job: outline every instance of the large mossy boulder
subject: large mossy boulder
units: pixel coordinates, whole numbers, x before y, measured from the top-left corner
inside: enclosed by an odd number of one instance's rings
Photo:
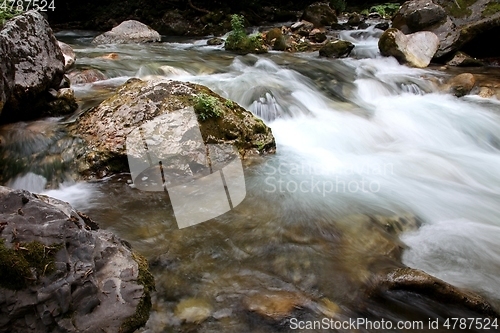
[[[133,251],[121,240],[110,232],[99,230],[98,225],[86,215],[76,211],[68,204],[58,200],[24,191],[0,187],[0,286],[0,331],[14,333],[75,332],[132,332],[147,322],[151,305],[150,293],[154,288],[154,279],[148,269],[147,261]]]
[[[0,32],[0,40],[2,61],[0,102],[1,113],[0,122],[11,122],[32,119],[46,115],[56,115],[68,113],[67,109],[59,110],[53,109],[50,104],[56,97],[48,91],[53,89],[57,90],[63,78],[65,64],[63,55],[51,28],[41,14],[35,11],[29,11],[8,21]],[[70,108],[71,113],[75,108]]]
[[[463,49],[467,51],[473,56],[480,56],[484,55],[495,56],[500,55],[498,51],[492,50],[488,42],[496,37],[500,28],[500,3],[495,0],[461,0],[457,1],[441,0],[412,0],[404,3],[393,19],[393,27],[399,29],[406,34],[422,31],[432,31],[439,37],[440,45],[435,55],[436,58],[445,57]],[[470,47],[471,42],[475,47]]]
[[[195,84],[166,80],[142,81],[138,79],[131,79],[119,89],[115,95],[85,113],[69,130],[72,134],[80,137],[85,143],[86,147],[77,160],[78,170],[84,177],[101,177],[111,173],[128,172],[129,168],[127,159],[126,140],[135,129],[160,116],[177,112],[180,114],[178,121],[183,124],[190,124],[190,120],[182,117],[180,110],[191,108],[196,112],[202,138],[205,144],[226,144],[235,147],[242,158],[257,154],[275,152],[275,141],[270,129],[258,118],[232,101],[227,100],[216,94],[206,87]],[[182,136],[192,128],[180,126],[175,135]]]
[[[139,43],[159,42],[162,39],[159,33],[143,23],[133,20],[126,20],[111,30],[95,37],[92,43],[97,45],[104,44],[116,44]]]
[[[407,35],[395,28],[392,28],[385,31],[380,38],[378,43],[379,49],[382,55],[395,57],[399,62],[413,66],[411,67],[423,68],[427,67],[439,47],[439,39],[434,33],[426,31],[419,32]]]
[[[324,2],[317,2],[308,6],[304,11],[302,16],[302,20],[308,21],[313,23],[316,28],[333,25],[338,22],[336,14],[334,10],[330,7],[328,3]]]

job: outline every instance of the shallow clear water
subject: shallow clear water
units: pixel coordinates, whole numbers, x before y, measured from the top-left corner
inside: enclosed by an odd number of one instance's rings
[[[197,325],[184,323],[173,313],[181,300],[193,298],[210,308],[212,317],[198,326],[201,332],[229,331],[275,332],[275,324],[246,312],[253,296],[283,292],[300,300],[296,314],[307,319],[322,318],[330,301],[340,305],[334,312],[337,319],[360,317],[397,320],[473,315],[395,293],[380,301],[369,298],[364,294],[375,274],[398,265],[397,261],[387,259],[386,252],[400,243],[397,239],[382,232],[354,214],[388,215],[408,213],[418,216],[424,223],[421,228],[403,233],[402,240],[407,246],[403,254],[403,263],[423,270],[453,284],[479,293],[495,304],[500,304],[500,253],[497,244],[500,234],[500,105],[498,101],[473,98],[458,99],[438,92],[437,83],[445,75],[438,71],[406,68],[393,59],[377,57],[377,32],[370,29],[364,32],[342,32],[342,37],[359,44],[357,59],[327,60],[318,58],[317,53],[292,55],[275,52],[260,56],[234,56],[218,47],[206,46],[204,40],[185,40],[151,45],[89,46],[90,38],[77,33],[60,37],[76,47],[78,68],[97,68],[109,76],[110,80],[73,87],[83,106],[97,103],[130,77],[164,77],[203,84],[255,113],[272,128],[278,147],[276,155],[245,162],[247,197],[237,208],[215,219],[187,229],[177,229],[171,204],[165,194],[140,192],[127,184],[128,174],[119,175],[97,183],[81,184],[64,183],[60,188],[45,193],[70,202],[93,217],[103,227],[114,231],[150,259],[157,282],[154,310],[145,331],[152,332],[188,331]],[[10,181],[9,185],[40,191],[44,180],[33,173]],[[118,53],[118,60],[102,59],[102,54]]]

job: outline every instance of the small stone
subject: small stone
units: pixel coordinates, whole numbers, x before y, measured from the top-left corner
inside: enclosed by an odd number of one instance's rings
[[[354,47],[354,45],[347,41],[338,40],[331,42],[327,42],[319,51],[319,55],[323,57],[340,58],[348,56]]]
[[[213,46],[218,45],[222,45],[224,42],[224,40],[218,37],[213,37],[215,38],[212,38],[207,41],[207,45]]]
[[[202,299],[196,298],[190,298],[181,301],[177,305],[175,309],[174,314],[180,319],[189,323],[200,323],[206,320],[210,316],[212,312],[212,308],[210,304],[206,301]]]
[[[450,87],[449,89],[451,93],[458,97],[461,97],[470,93],[476,82],[474,75],[470,73],[462,73],[449,80],[448,83]]]
[[[284,291],[276,291],[274,292],[267,292],[260,294],[255,294],[250,296],[245,299],[244,304],[247,310],[257,313],[265,318],[275,320],[277,321],[291,316],[294,309],[303,307],[307,301],[304,297],[296,293]]]

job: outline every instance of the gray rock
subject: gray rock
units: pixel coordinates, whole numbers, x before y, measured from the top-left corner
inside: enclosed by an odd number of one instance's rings
[[[101,177],[105,174],[130,171],[127,160],[126,140],[132,131],[145,123],[163,115],[196,106],[196,97],[201,95],[209,98],[214,107],[218,109],[219,116],[202,114],[207,111],[197,110],[199,126],[203,140],[207,144],[227,144],[236,147],[242,156],[249,156],[260,153],[272,153],[275,149],[275,142],[270,129],[258,118],[235,103],[227,101],[207,88],[199,85],[167,80],[153,80],[145,82],[138,79],[132,79],[118,89],[117,93],[86,113],[69,129],[72,134],[82,138],[86,143],[86,151],[81,153],[77,162],[79,172],[86,178]],[[180,115],[177,121],[186,125],[180,126],[175,135],[181,137],[192,127],[190,121]]]
[[[338,40],[331,42],[327,42],[319,51],[319,55],[323,57],[327,57],[340,58],[348,56],[354,47],[354,45],[347,41]]]
[[[83,70],[75,70],[67,74],[68,77],[72,85],[73,84],[82,84],[95,82],[108,79],[106,75],[100,71],[96,69],[87,69]]]
[[[212,38],[207,41],[207,45],[222,45],[224,42],[224,40],[220,38],[216,37],[215,37],[213,38]]]
[[[12,46],[10,40],[2,39],[2,42],[0,44],[0,59],[3,59],[0,63],[0,116],[3,108],[10,96],[14,85],[15,74],[15,70],[14,63],[11,57],[11,52]]]
[[[0,187],[1,222],[0,233],[0,270],[2,270],[0,282],[0,331],[15,333],[37,332],[132,332],[145,323],[149,315],[151,291],[154,287],[154,280],[148,270],[145,259],[135,254],[118,238],[109,232],[98,230],[97,225],[87,216],[76,211],[65,202],[23,191]],[[11,262],[18,262],[14,269]]]
[[[435,55],[437,59],[459,50],[467,43],[479,37],[479,36],[500,26],[500,12],[497,0],[481,0],[467,1],[466,3],[447,0],[412,0],[405,3],[394,17],[392,26],[401,30],[406,34],[424,30],[433,32],[438,36],[440,43],[438,50]],[[490,47],[485,44],[485,48]]]
[[[73,49],[68,44],[58,41],[58,44],[64,57],[64,67],[65,71],[67,71],[75,64],[76,60],[76,55]]]
[[[393,28],[384,31],[381,37],[378,44],[381,54],[385,56],[393,56],[401,62],[417,68],[424,68],[428,66],[439,46],[439,39],[433,32],[423,31],[408,35],[404,35],[400,30]]]
[[[309,36],[309,35],[314,28],[314,24],[308,21],[303,20],[292,24],[291,28],[292,32],[296,33],[302,36]]]
[[[37,11],[29,11],[8,21],[0,32],[0,45],[10,44],[11,48],[5,60],[13,62],[15,73],[14,85],[2,112],[2,120],[11,122],[39,117],[47,110],[47,91],[51,88],[58,89],[64,74],[64,58],[51,29],[46,20]],[[4,48],[1,52],[9,51]]]
[[[450,66],[467,67],[478,67],[485,66],[485,64],[481,61],[466,54],[466,53],[459,51],[454,55],[452,59],[447,62],[446,64]]]
[[[314,23],[314,27],[319,27],[330,26],[338,22],[336,14],[334,10],[330,7],[328,3],[317,2],[310,5],[305,9],[301,19]]]
[[[111,30],[95,37],[92,43],[97,45],[104,44],[116,44],[139,43],[158,42],[162,39],[159,33],[146,25],[140,22],[132,20],[128,20],[123,22]]]

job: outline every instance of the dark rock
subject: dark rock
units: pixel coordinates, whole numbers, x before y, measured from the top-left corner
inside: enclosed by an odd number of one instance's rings
[[[115,44],[138,43],[160,42],[161,38],[158,32],[152,29],[146,25],[140,22],[132,20],[128,20],[123,22],[109,31],[95,37],[92,43],[97,45],[104,44]]]
[[[73,89],[69,88],[62,88],[55,92],[53,100],[48,103],[50,107],[46,115],[55,115],[53,116],[64,114],[68,114],[72,112],[78,108],[78,105],[74,93]]]
[[[3,108],[10,96],[14,86],[15,76],[15,70],[14,63],[11,58],[12,48],[12,43],[7,39],[2,38],[0,44],[0,59],[3,59],[0,62],[0,116]]]
[[[330,26],[338,22],[336,14],[334,10],[330,7],[328,3],[317,2],[310,5],[305,9],[301,19],[314,23],[314,27],[319,27]]]
[[[361,22],[358,26],[358,29],[366,29],[371,26],[369,25],[371,24],[366,23],[366,21]]]
[[[72,84],[81,84],[90,83],[107,79],[106,75],[100,71],[96,69],[87,69],[83,70],[76,70],[71,72],[67,74],[67,76]]]
[[[65,64],[64,67],[65,71],[67,71],[75,64],[76,60],[76,55],[73,49],[68,44],[58,41],[58,44],[64,57]]]
[[[302,20],[291,25],[290,29],[295,33],[300,35],[303,36],[309,36],[309,35],[314,28],[314,24],[308,21]]]
[[[207,41],[207,45],[211,45],[212,46],[216,45],[220,45],[224,44],[224,40],[220,38],[216,37],[212,38]]]
[[[439,45],[439,39],[434,33],[426,31],[419,32],[405,36],[399,29],[392,28],[385,31],[379,40],[378,46],[382,55],[395,57],[399,61],[414,67],[423,68],[427,67],[437,50]]]
[[[109,231],[92,231],[73,208],[64,202],[44,196],[32,194],[28,192],[0,187],[0,204],[3,208],[0,217],[4,227],[0,234],[0,316],[0,331],[16,333],[35,332],[96,332],[104,330],[108,332],[132,332],[147,321],[151,305],[150,293],[154,288],[154,281],[144,258],[134,253]],[[21,206],[23,214],[17,214]],[[17,263],[14,269],[11,263]]]
[[[450,66],[467,67],[480,67],[485,65],[483,62],[466,54],[466,53],[460,51],[455,54],[451,60],[446,63],[446,64]]]
[[[404,3],[393,19],[393,27],[398,29],[407,34],[422,30],[426,30],[434,25],[445,22],[447,18],[447,14],[442,7],[429,0],[416,0],[414,1],[408,1]]]
[[[206,144],[226,144],[236,147],[242,156],[248,156],[259,153],[272,153],[275,149],[275,142],[270,129],[252,114],[234,103],[230,103],[204,86],[194,84],[163,80],[154,80],[145,82],[137,79],[131,79],[117,91],[115,95],[87,112],[70,128],[70,132],[86,141],[86,151],[82,152],[77,162],[80,173],[87,177],[92,177],[97,175],[130,171],[127,162],[126,139],[132,131],[146,122],[154,119],[159,116],[168,114],[177,111],[176,116],[181,123],[187,122],[189,114],[188,109],[196,105],[196,96],[202,95],[211,99],[220,116],[206,114],[202,117],[198,110],[198,121],[202,137]],[[190,128],[181,126],[173,139],[177,138]]]
[[[378,29],[384,31],[388,29],[389,29],[390,25],[389,22],[383,22],[379,23],[375,25],[375,29]]]
[[[7,96],[8,87],[13,86],[1,114],[3,122],[11,122],[36,118],[44,115],[47,111],[50,96],[47,92],[50,88],[57,89],[64,75],[64,57],[53,33],[46,20],[37,11],[29,11],[8,21],[0,32],[0,44],[4,45],[1,52],[9,52],[2,60],[2,66],[6,67],[8,75],[12,75],[10,70],[14,67],[15,77],[13,84],[6,84],[5,74],[1,74],[4,87],[2,95]],[[12,64],[7,63],[12,60]]]
[[[190,23],[184,15],[177,9],[175,10],[166,11],[158,25],[158,31],[166,35],[175,35],[180,36],[185,35],[189,35],[191,31],[197,30],[192,27]]]
[[[310,34],[309,36],[310,38],[311,39],[317,43],[321,43],[327,40],[327,37],[325,32],[320,30],[321,29],[313,29]]]
[[[400,9],[394,18],[392,26],[401,30],[406,34],[424,30],[433,32],[439,37],[440,45],[438,50],[435,55],[436,58],[442,58],[461,49],[470,43],[484,35],[500,27],[500,6],[496,0],[473,0],[459,3],[455,1],[443,0],[436,0],[432,1],[422,0],[412,0],[406,2]],[[491,48],[484,43],[481,43],[486,51]],[[477,52],[481,53],[481,46]],[[473,56],[476,54],[470,52]]]
[[[323,57],[329,57],[338,58],[347,57],[350,53],[354,47],[354,45],[347,41],[338,40],[331,42],[327,42],[319,51],[319,55]]]
[[[485,299],[478,295],[473,293],[464,291],[430,275],[420,270],[405,267],[403,268],[398,268],[379,278],[376,289],[381,290],[397,290],[420,294],[442,303],[451,304],[455,306],[462,306],[481,315],[489,316],[497,318],[499,315],[496,311]]]
[[[247,54],[251,53],[258,54],[267,53],[268,49],[266,45],[264,40],[261,35],[249,36],[238,37],[234,34],[230,34],[226,40],[224,46],[226,50],[235,52],[239,54]]]
[[[362,17],[360,14],[356,13],[351,13],[349,16],[347,24],[351,26],[358,26],[362,21]]]

